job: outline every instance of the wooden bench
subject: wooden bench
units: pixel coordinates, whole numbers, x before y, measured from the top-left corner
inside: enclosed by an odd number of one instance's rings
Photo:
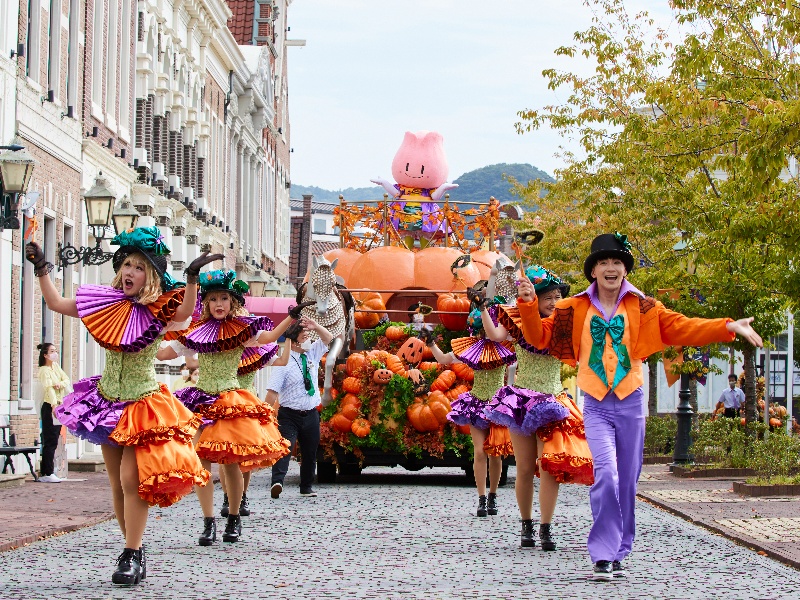
[[[6,474],[9,467],[11,468],[11,472],[15,474],[15,468],[11,457],[17,455],[23,455],[28,463],[31,474],[36,482],[38,478],[30,455],[33,454],[35,459],[35,455],[39,450],[39,446],[18,446],[15,444],[9,444],[8,439],[9,419],[7,415],[0,415],[0,430],[2,430],[2,442],[0,442],[0,457],[4,457],[4,461],[2,473]]]

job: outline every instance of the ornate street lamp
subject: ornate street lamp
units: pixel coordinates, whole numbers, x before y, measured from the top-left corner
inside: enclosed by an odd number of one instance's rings
[[[18,207],[18,199],[20,195],[26,193],[36,162],[23,146],[16,144],[0,147],[8,151],[0,154],[0,181],[2,185],[0,197],[2,201],[0,208],[0,230],[7,229],[20,229],[20,222],[17,215]]]
[[[274,277],[270,277],[269,281],[265,287],[263,294],[266,297],[280,297],[281,289],[278,285]]]
[[[264,296],[265,289],[266,285],[270,280],[259,270],[255,276],[247,281],[251,297],[260,297]]]
[[[122,232],[135,228],[137,224],[139,216],[139,212],[134,208],[125,195],[117,204],[112,214],[115,232],[118,236]]]
[[[297,289],[287,279],[280,288],[281,293],[283,297],[295,297],[297,294]]]

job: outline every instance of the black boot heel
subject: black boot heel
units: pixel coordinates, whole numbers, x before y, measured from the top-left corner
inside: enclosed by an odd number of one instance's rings
[[[556,545],[555,541],[551,538],[551,526],[548,522],[547,524],[540,524],[539,533],[539,537],[541,542],[542,550],[547,551],[556,551]]]
[[[139,555],[139,559],[141,571],[141,580],[144,580],[146,577],[146,560],[145,547],[143,543],[138,551]]]
[[[489,492],[487,500],[487,509],[488,515],[497,515],[498,513],[497,501],[497,497],[496,493]]]
[[[225,530],[222,537],[223,542],[233,543],[238,542],[241,536],[242,527],[241,523],[241,519],[239,515],[229,514]]]
[[[533,521],[530,519],[525,519],[521,521],[521,527],[520,546],[524,548],[529,547],[535,547],[535,541],[533,533]]]
[[[239,512],[239,516],[250,516],[251,512],[249,508],[249,504],[248,499],[246,493],[244,493],[241,500]]]
[[[204,517],[204,529],[200,537],[198,542],[200,546],[211,546],[216,539],[216,532],[215,517]]]
[[[220,515],[224,517],[227,517],[229,513],[229,500],[227,494],[224,494],[223,501],[223,503],[220,511]]]
[[[479,499],[477,511],[476,513],[478,517],[486,517],[488,513],[487,510],[487,500],[486,496],[482,495],[478,497]]]
[[[141,579],[141,567],[139,561],[139,550],[135,549],[125,548],[123,552],[117,559],[117,568],[112,577],[112,583],[120,585],[137,585]]]

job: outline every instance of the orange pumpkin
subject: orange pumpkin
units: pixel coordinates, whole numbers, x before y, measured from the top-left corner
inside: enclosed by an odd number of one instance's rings
[[[434,391],[438,390],[443,392],[449,389],[456,382],[456,376],[454,372],[448,369],[441,372],[437,378],[431,385],[431,390]]]
[[[406,337],[407,335],[405,327],[397,326],[390,326],[386,328],[385,334],[386,338],[392,341],[398,341]]]
[[[354,353],[349,355],[346,361],[346,367],[348,375],[355,376],[359,369],[365,364],[366,358],[364,354],[360,353]]]
[[[423,350],[423,354],[422,359],[425,360],[430,360],[434,358],[432,351],[430,347],[426,345]]]
[[[363,310],[385,310],[386,307],[380,294],[376,292],[370,292],[368,293],[354,293],[353,298],[356,306],[355,317],[356,324],[359,329],[370,329],[375,327],[379,322],[381,317],[381,313],[371,312],[363,312]]]
[[[343,381],[342,387],[345,392],[357,394],[361,391],[361,382],[358,378],[350,376],[351,377],[346,377]]]
[[[353,434],[360,438],[363,438],[369,435],[370,431],[370,422],[363,418],[358,418],[353,421],[351,426],[351,430]]]
[[[448,390],[445,394],[449,400],[455,400],[460,395],[469,391],[470,387],[464,384],[459,384]]]
[[[386,368],[380,368],[376,369],[373,375],[373,382],[383,385],[387,384],[392,379],[393,373],[390,369]]]
[[[385,362],[386,362],[386,366],[389,370],[402,376],[405,376],[406,370],[401,359],[395,355],[387,354]]]
[[[396,355],[410,364],[418,364],[422,359],[426,346],[421,340],[415,337],[409,337],[403,344],[397,352]]]
[[[451,407],[446,397],[440,393],[433,392],[428,397],[417,397],[413,403],[407,408],[407,416],[413,428],[420,432],[429,432],[436,431],[442,428],[447,421],[446,416],[450,412]]]
[[[740,421],[741,425],[744,426],[746,425],[746,418],[744,417],[742,417]]]
[[[776,409],[777,413],[779,417],[783,417],[787,416],[787,408],[781,405],[778,405]]]
[[[782,420],[777,418],[771,418],[770,417],[769,422],[770,427],[778,427],[782,426]]]
[[[419,369],[425,371],[423,370],[428,370],[435,369],[439,371],[440,367],[439,363],[435,362],[421,362],[418,366]]]
[[[345,406],[352,405],[356,407],[356,409],[360,409],[362,402],[355,394],[349,393],[343,396],[339,404],[339,411],[341,412]]]
[[[349,420],[351,421],[355,419],[359,416],[360,411],[358,405],[350,403],[341,406],[339,412]]]
[[[352,421],[340,413],[335,413],[329,422],[332,428],[338,431],[343,433],[347,433],[351,431]]]
[[[465,364],[461,363],[455,363],[450,365],[450,369],[456,374],[457,378],[466,381],[470,382],[474,380],[474,372],[472,368]]]
[[[462,295],[457,296],[451,292],[444,294],[440,294],[437,300],[437,310],[441,311],[462,313],[464,314],[439,314],[442,325],[448,329],[456,331],[465,329],[467,324],[467,316],[470,309],[470,303],[466,296]]]

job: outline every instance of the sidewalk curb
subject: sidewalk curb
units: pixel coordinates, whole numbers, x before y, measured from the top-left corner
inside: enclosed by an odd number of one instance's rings
[[[12,540],[4,543],[0,543],[0,553],[26,546],[34,542],[46,539],[60,534],[72,532],[87,527],[91,527],[115,518],[113,511],[94,518],[89,519],[82,523],[47,529]]]
[[[679,517],[691,523],[702,527],[720,535],[744,547],[757,552],[762,552],[771,558],[796,569],[800,569],[800,561],[794,560],[774,551],[767,546],[764,546],[755,541],[748,541],[733,535],[725,529],[701,520],[695,520],[691,516],[672,506],[661,501],[645,496],[646,492],[641,492],[636,494],[639,499]]]

